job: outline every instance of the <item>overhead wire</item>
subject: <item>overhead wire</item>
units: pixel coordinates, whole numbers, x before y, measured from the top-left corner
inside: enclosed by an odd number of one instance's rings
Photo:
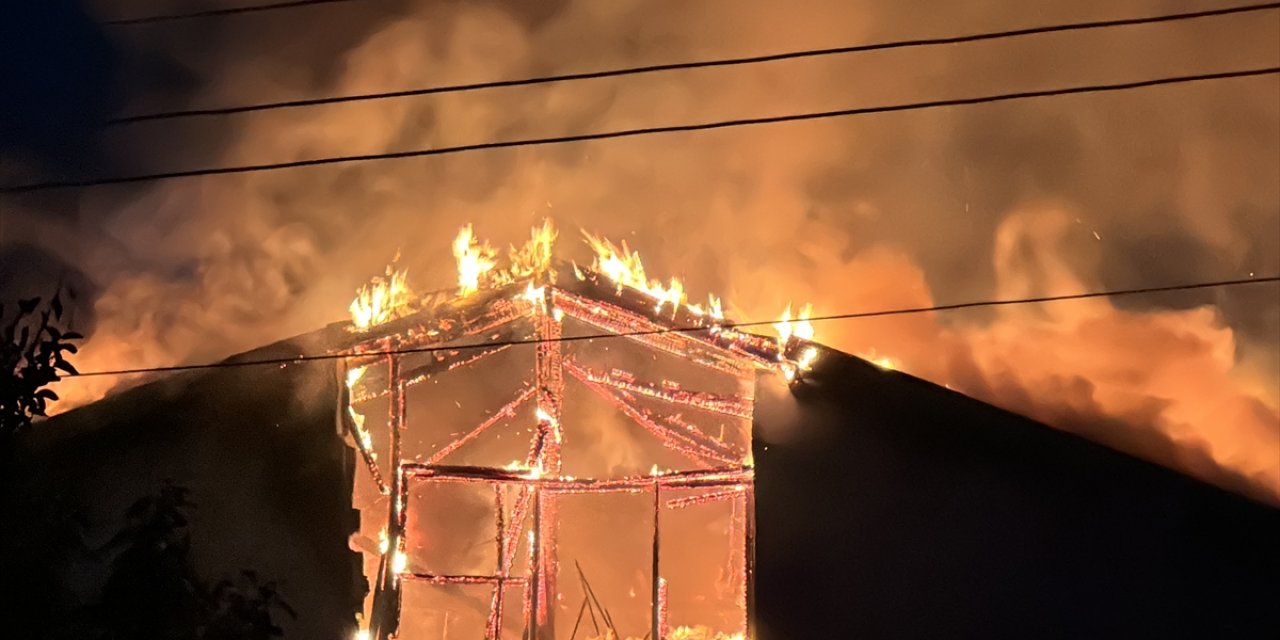
[[[690,326],[615,333],[602,333],[546,338],[515,339],[460,345],[398,348],[357,352],[339,352],[250,360],[227,360],[209,363],[77,372],[63,377],[115,376],[258,366],[299,364],[305,362],[413,354],[431,353],[553,343],[561,343],[681,333],[687,334],[770,326],[777,324],[777,319],[739,322],[724,322],[714,326]],[[982,300],[935,305],[854,312],[815,316],[805,319],[811,323],[886,317],[987,307],[1045,303],[1239,286],[1280,282],[1280,275],[1124,289],[1103,290],[1050,296]]]
[[[330,4],[350,2],[354,0],[287,0],[273,3],[203,10],[184,13],[158,14],[128,18],[121,18],[102,20],[101,24],[108,26],[132,26],[206,18],[223,17],[242,14],[301,8],[316,5]]]
[[[1054,33],[1195,20],[1212,17],[1280,9],[1280,2],[1265,3],[1144,17],[1080,22],[965,35],[913,39],[751,56],[698,61],[638,66],[525,78],[487,81],[382,92],[279,101],[223,107],[173,110],[122,116],[106,121],[113,125],[202,116],[221,116],[254,112],[474,91],[677,71],[747,65],[875,51],[969,43]]]
[[[536,138],[529,138],[380,153],[325,157],[282,162],[202,168],[92,179],[56,180],[0,187],[0,193],[16,194],[56,189],[104,186],[204,176],[265,172],[310,167],[447,155],[475,151],[551,145],[662,134],[679,133],[825,119],[883,113],[910,111],[1078,94],[1116,92],[1159,86],[1278,74],[1280,66],[1167,77],[1118,83],[1085,85],[963,98],[945,99],[846,109],[628,129]]]

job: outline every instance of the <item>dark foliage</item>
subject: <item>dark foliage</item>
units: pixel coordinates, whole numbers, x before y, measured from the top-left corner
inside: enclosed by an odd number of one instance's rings
[[[189,559],[190,541],[187,511],[194,506],[188,499],[188,489],[168,483],[156,495],[141,497],[126,510],[126,526],[107,543],[106,552],[115,553],[111,563],[111,573],[103,588],[101,599],[102,619],[111,640],[175,640],[194,637],[193,631],[200,621],[201,597],[198,583]]]
[[[80,334],[62,329],[63,307],[59,296],[55,295],[42,309],[40,297],[19,301],[12,317],[5,321],[6,313],[4,305],[0,305],[0,321],[5,322],[0,329],[0,437],[9,438],[30,426],[35,418],[45,416],[49,402],[57,400],[57,394],[47,387],[67,374],[73,375],[78,372],[66,358],[66,354],[74,354],[78,350],[75,342],[83,339]]]
[[[0,563],[0,585],[11,595],[0,601],[0,614],[7,620],[3,637],[18,640],[265,640],[284,636],[276,622],[278,613],[296,618],[296,612],[281,597],[275,582],[261,581],[255,571],[242,571],[237,580],[225,579],[210,585],[199,578],[191,561],[190,511],[195,508],[187,488],[168,482],[155,494],[137,499],[125,512],[125,525],[108,542],[94,550],[86,546],[84,532],[88,527],[81,510],[60,505],[30,506],[28,532],[9,541],[23,546]],[[92,576],[106,570],[97,593],[83,593]]]
[[[275,582],[260,583],[256,571],[242,571],[239,581],[222,580],[210,591],[206,601],[208,620],[200,637],[204,640],[264,640],[283,636],[283,630],[273,623],[273,610],[279,610],[296,619],[296,612],[280,597]]]

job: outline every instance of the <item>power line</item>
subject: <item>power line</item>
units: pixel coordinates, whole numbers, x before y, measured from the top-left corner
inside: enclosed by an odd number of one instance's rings
[[[464,345],[387,349],[375,351],[330,353],[255,360],[227,361],[212,363],[80,372],[63,377],[109,376],[288,364],[362,357],[415,354],[528,345],[555,342],[572,342],[678,333],[710,332],[713,328],[705,326],[690,326],[617,333],[603,333],[545,338],[515,339]],[[1228,280],[1140,288],[1096,291],[1065,295],[972,301],[960,303],[836,314],[807,318],[811,322],[875,318],[986,307],[1033,304],[1178,291],[1183,291],[1280,282],[1280,275],[1253,278]],[[777,319],[745,322],[727,322],[717,326],[722,329],[740,329],[774,325]]]
[[[262,172],[308,167],[446,155],[474,151],[571,143],[659,134],[702,131],[735,127],[762,125],[967,105],[1076,94],[1112,92],[1157,86],[1275,74],[1280,72],[1280,66],[1254,69],[1169,77],[1113,84],[1100,84],[964,98],[948,99],[807,113],[609,131],[550,137],[487,142],[454,146],[371,154],[326,157],[285,162],[205,168],[82,180],[59,180],[0,187],[0,193],[23,193],[65,188],[101,186],[204,176]]]
[[[315,5],[348,2],[352,0],[289,0],[267,4],[204,10],[186,13],[168,14],[161,14],[131,18],[110,19],[100,23],[109,26],[129,26],[178,21],[191,19],[219,17],[276,10],[298,8]]]
[[[673,71],[745,65],[883,50],[967,43],[1060,32],[1162,23],[1269,10],[1280,8],[1280,2],[1268,3],[1156,16],[1050,25],[1013,30],[936,38],[915,39],[713,60],[641,66],[518,79],[501,80],[384,92],[260,103],[230,107],[176,110],[119,117],[107,121],[113,125],[199,116],[220,116],[252,112],[473,91],[536,85],[568,81],[587,80]]]

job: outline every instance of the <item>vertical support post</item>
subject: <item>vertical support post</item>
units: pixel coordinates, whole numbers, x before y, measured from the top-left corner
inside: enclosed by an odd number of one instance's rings
[[[661,481],[655,479],[653,489],[654,496],[653,509],[653,525],[651,571],[651,637],[655,640],[662,640],[665,635],[665,614],[664,609],[665,587],[660,571],[660,538],[661,490]]]
[[[504,484],[495,484],[495,511],[496,533],[495,537],[496,553],[496,572],[495,589],[492,600],[490,616],[487,629],[487,640],[500,640],[503,624],[506,569],[504,542],[506,532],[505,527]]]
[[[388,425],[392,471],[392,481],[388,519],[388,551],[380,561],[379,582],[374,602],[371,623],[377,640],[385,640],[397,632],[400,615],[401,586],[395,560],[397,554],[403,553],[407,491],[405,476],[401,464],[402,447],[401,440],[405,414],[404,387],[400,374],[400,362],[394,354],[387,357],[389,391],[390,395]],[[386,345],[390,351],[398,346],[393,340]]]
[[[538,429],[542,445],[538,462],[544,476],[560,477],[562,469],[561,446],[563,438],[561,419],[564,389],[563,353],[560,338],[563,332],[561,323],[552,311],[555,304],[555,288],[544,284],[542,300],[534,305],[535,324],[539,341],[536,349],[535,376],[537,388]],[[556,534],[557,502],[553,497],[535,489],[535,528],[538,541],[538,574],[536,585],[538,606],[534,611],[540,627],[545,629],[548,635],[554,637],[555,597],[558,562]]]
[[[540,487],[531,488],[533,495],[533,522],[531,527],[529,543],[530,550],[529,575],[526,585],[526,611],[528,635],[526,640],[540,640],[546,621],[542,613],[545,606],[542,584],[546,561],[542,552],[543,502],[543,494]]]
[[[744,542],[744,607],[744,640],[755,640],[756,632],[754,616],[755,606],[756,559],[755,554],[756,527],[755,512],[754,478],[746,484],[743,494]]]

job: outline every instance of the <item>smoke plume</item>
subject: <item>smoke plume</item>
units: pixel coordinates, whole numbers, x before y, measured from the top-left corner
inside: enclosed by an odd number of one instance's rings
[[[449,240],[466,221],[496,243],[516,242],[546,216],[562,228],[561,257],[584,257],[573,241],[578,226],[630,242],[655,274],[683,276],[695,295],[720,292],[738,319],[772,319],[788,301],[813,301],[818,314],[1280,273],[1280,94],[1274,77],[710,132],[171,181],[6,199],[2,259],[34,272],[21,286],[79,282],[78,320],[92,332],[77,363],[85,370],[201,361],[237,352],[341,318],[354,289],[399,252],[417,290],[445,287],[453,281]],[[115,30],[89,38],[115,63],[91,116],[367,92],[1189,10],[1187,2],[1002,3],[766,2],[404,2],[353,3]],[[477,142],[883,104],[1273,65],[1280,59],[1280,16],[1264,13],[1172,24],[741,67],[101,128],[50,154],[37,141],[11,148],[0,173],[8,181],[94,172],[110,174],[407,150]],[[1280,502],[1280,307],[1274,286],[819,324],[817,340],[852,353],[889,357],[905,371],[1273,503]],[[73,403],[101,396],[120,380],[92,379],[62,385]],[[164,2],[103,3],[96,17],[143,14]]]

